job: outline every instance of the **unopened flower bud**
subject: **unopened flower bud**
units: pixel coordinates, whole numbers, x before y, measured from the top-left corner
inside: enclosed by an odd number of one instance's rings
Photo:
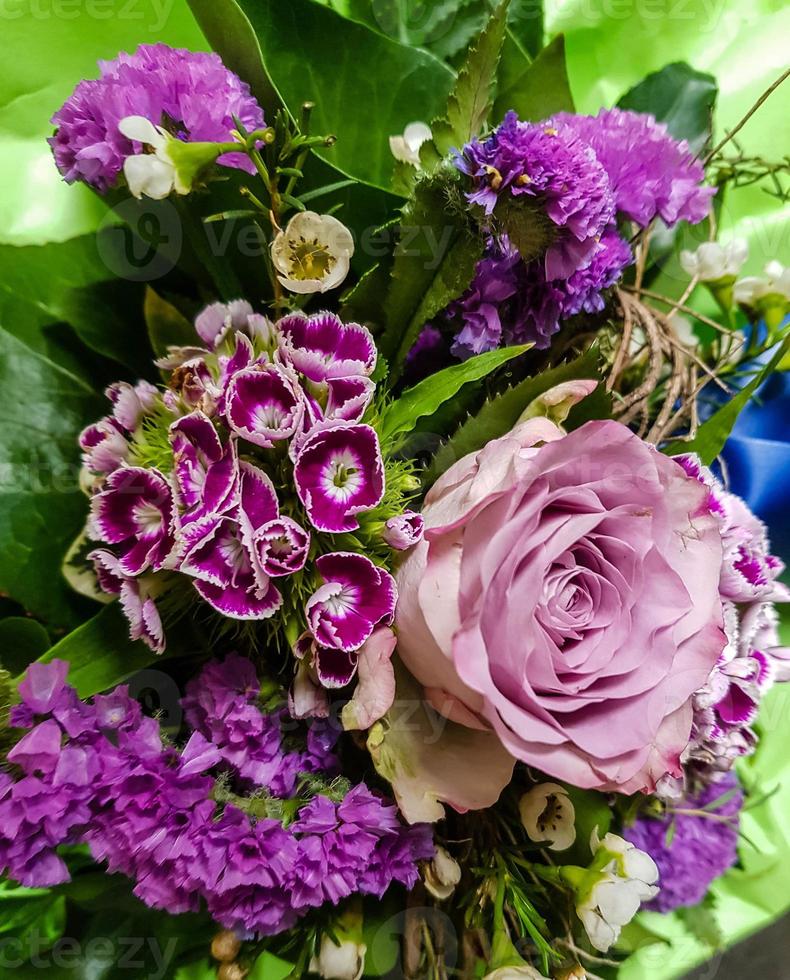
[[[424,873],[424,883],[429,893],[440,900],[448,899],[461,879],[461,867],[445,848],[438,846],[434,857],[426,867]]]
[[[248,974],[248,970],[235,962],[230,963],[224,963],[219,966],[217,973],[218,980],[245,980]]]
[[[235,932],[231,930],[226,929],[217,933],[214,937],[211,944],[211,954],[214,959],[222,963],[233,963],[236,959],[241,947],[241,941]]]

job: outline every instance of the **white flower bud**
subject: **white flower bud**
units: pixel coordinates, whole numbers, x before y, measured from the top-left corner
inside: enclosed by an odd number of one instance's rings
[[[420,163],[420,157],[419,152],[422,144],[431,139],[432,135],[430,127],[423,122],[417,121],[407,124],[402,135],[390,136],[389,141],[391,151],[396,160],[418,167]]]
[[[436,853],[433,859],[427,866],[424,873],[424,883],[429,893],[439,900],[448,899],[461,879],[461,867],[445,848],[437,846]]]
[[[566,791],[562,786],[552,783],[541,783],[522,796],[519,806],[522,823],[530,839],[537,843],[545,844],[552,850],[565,850],[573,844],[576,838],[575,821],[575,809]]]
[[[723,245],[717,242],[707,242],[700,245],[695,251],[683,250],[680,254],[680,261],[683,268],[691,277],[697,277],[704,282],[713,282],[737,276],[748,257],[748,243],[743,239],[737,238]]]

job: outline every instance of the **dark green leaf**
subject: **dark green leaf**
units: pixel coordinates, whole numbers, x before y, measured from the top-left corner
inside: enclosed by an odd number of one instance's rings
[[[515,110],[522,120],[539,121],[559,111],[575,111],[566,65],[564,37],[560,34],[538,54],[533,62],[524,57],[520,63],[513,46],[508,48],[508,57],[503,62],[503,68],[492,115],[494,120],[501,120],[509,109]]]
[[[102,609],[99,613],[70,633],[51,648],[40,658],[40,662],[48,663],[57,658],[70,662],[69,684],[75,687],[81,698],[86,698],[117,685],[137,672],[162,659],[141,642],[129,640],[129,627],[117,602],[113,602]]]
[[[543,0],[512,0],[508,18],[508,32],[512,39],[532,58],[538,55],[543,46],[544,26]]]
[[[257,36],[265,69],[278,95],[296,119],[304,101],[316,103],[311,118],[311,130],[316,133],[337,135],[338,141],[332,149],[316,151],[341,172],[386,190],[391,187],[393,161],[388,142],[389,135],[400,133],[411,120],[432,118],[442,112],[454,77],[451,70],[428,52],[402,45],[376,31],[307,0],[239,0],[192,0],[192,6],[201,23],[209,14],[220,28],[226,15],[237,20],[240,7]],[[213,30],[208,36],[223,59],[234,51],[237,43],[232,26],[229,31]]]
[[[11,939],[18,941],[9,948],[23,948],[33,941],[46,949],[62,935],[65,925],[65,899],[46,889],[32,889],[16,886],[4,880],[0,885],[0,949]]]
[[[671,135],[677,139],[686,139],[694,153],[701,151],[710,138],[712,117],[718,91],[716,80],[712,75],[699,72],[682,62],[675,62],[650,75],[624,95],[618,103],[620,107],[654,115],[658,120],[666,123]]]
[[[156,356],[164,356],[169,346],[200,346],[201,342],[192,323],[172,304],[159,295],[152,287],[146,289],[144,308],[144,316],[150,342]]]
[[[396,376],[423,325],[464,292],[472,280],[477,262],[482,252],[482,240],[470,231],[465,213],[448,204],[448,193],[453,194],[456,176],[454,172],[445,180],[436,178],[420,180],[416,186],[414,196],[405,206],[402,213],[399,242],[396,249],[391,284],[386,303],[387,326],[379,344],[381,352],[392,364]]]
[[[502,348],[486,352],[437,372],[406,391],[383,412],[380,422],[381,439],[388,440],[401,433],[411,431],[419,419],[431,416],[446,402],[453,398],[464,385],[480,380],[502,365],[526,352],[533,344]]]
[[[68,589],[60,573],[62,558],[84,523],[87,505],[78,485],[79,461],[77,434],[89,422],[99,417],[105,406],[86,381],[23,342],[0,325],[0,388],[5,394],[4,418],[0,430],[0,474],[2,478],[2,507],[0,511],[0,589],[53,629],[70,627],[79,621],[77,600]]]
[[[505,33],[508,8],[510,0],[500,0],[480,36],[470,48],[450,94],[445,115],[431,124],[434,145],[440,158],[448,154],[452,148],[460,148],[471,139],[479,135],[486,123],[493,104],[493,90]]]
[[[148,366],[148,356],[141,319],[143,289],[141,284],[117,278],[114,272],[122,242],[115,229],[107,227],[95,235],[86,235],[63,242],[21,247],[0,244],[0,321],[7,330],[18,335],[24,330],[26,342],[30,343],[33,335],[28,326],[32,318],[43,327],[58,322],[69,323],[89,348],[124,365],[134,373],[144,373]],[[45,351],[46,335],[35,337],[36,348]],[[19,330],[14,325],[25,317]]]
[[[512,429],[526,408],[532,401],[557,384],[574,379],[593,379],[599,377],[598,353],[595,349],[591,349],[577,360],[526,379],[486,402],[477,414],[469,418],[439,450],[424,477],[424,484],[429,487],[443,473],[459,459],[471,452],[477,451],[493,439],[498,438]]]
[[[662,449],[667,455],[676,455],[686,453],[697,453],[705,465],[711,465],[722,450],[738,417],[764,381],[777,367],[790,348],[790,336],[787,336],[770,361],[757,372],[751,382],[742,389],[728,402],[715,412],[713,416],[700,426],[693,440],[686,442],[679,440],[671,443]]]
[[[21,617],[9,617],[0,621],[0,664],[6,670],[13,674],[21,673],[31,663],[43,654],[50,646],[49,635],[41,624],[32,619]]]

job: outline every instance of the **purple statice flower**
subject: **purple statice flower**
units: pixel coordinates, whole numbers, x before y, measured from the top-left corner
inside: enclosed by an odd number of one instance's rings
[[[165,477],[158,470],[139,467],[124,467],[109,474],[101,491],[92,497],[89,534],[92,538],[115,546],[120,562],[120,568],[125,575],[135,576],[149,568],[156,570],[162,568],[173,549],[175,516],[171,488]]]
[[[611,226],[604,231],[589,264],[577,270],[566,280],[558,284],[564,294],[561,315],[563,319],[583,312],[596,313],[603,311],[605,307],[604,292],[619,280],[625,268],[633,262],[633,255],[628,243],[620,237],[615,227]]]
[[[588,263],[602,231],[614,221],[615,209],[608,176],[592,148],[567,127],[561,131],[553,124],[521,122],[512,110],[490,137],[468,143],[456,158],[458,168],[473,178],[475,187],[467,196],[470,201],[481,205],[489,216],[503,198],[521,199],[524,204],[534,203],[548,218],[549,243],[545,256],[545,274],[548,279],[567,278],[572,272]]]
[[[307,436],[299,451],[294,468],[294,479],[298,495],[305,507],[311,523],[319,531],[338,533],[353,531],[359,527],[357,515],[375,508],[382,499],[384,492],[384,468],[378,438],[374,429],[367,425],[338,421],[319,423]]]
[[[703,186],[704,168],[685,142],[671,137],[665,124],[657,122],[652,115],[614,108],[601,110],[596,117],[561,113],[549,121],[563,133],[572,133],[591,147],[608,176],[618,212],[644,228],[657,215],[669,226],[682,219],[696,224],[707,216],[715,188]]]
[[[429,826],[421,825],[406,828],[399,821],[396,808],[382,800],[361,784],[351,790],[339,804],[325,797],[317,797],[301,810],[293,829],[299,836],[299,853],[293,896],[294,905],[300,909],[317,908],[327,901],[335,904],[357,891],[381,896],[394,880],[411,889],[418,879],[417,862],[432,857],[434,850]]]
[[[274,614],[281,604],[282,596],[258,562],[254,544],[255,537],[265,526],[279,518],[279,505],[274,487],[270,479],[262,470],[248,462],[241,462],[237,505],[233,511],[222,515],[212,514],[182,529],[180,571],[193,577],[195,588],[201,597],[220,613],[233,619],[246,620],[265,619]]]
[[[452,352],[455,356],[463,359],[495,349],[505,341],[509,316],[518,305],[517,297],[524,280],[524,264],[518,252],[514,249],[501,250],[492,242],[488,256],[478,262],[472,283],[466,293],[450,307],[449,314],[463,322],[463,326],[455,337]]]
[[[323,555],[316,560],[316,567],[324,582],[307,601],[305,611],[310,631],[320,647],[346,652],[355,651],[368,639],[377,625],[392,623],[397,595],[394,579],[390,574],[377,566],[367,557],[359,554],[342,552]]]
[[[246,84],[224,66],[218,55],[172,48],[162,43],[140,46],[134,54],[120,54],[116,60],[99,62],[100,76],[97,80],[82,80],[51,120],[57,131],[49,141],[59,170],[68,183],[80,180],[103,192],[114,186],[126,158],[135,152],[135,145],[120,133],[119,122],[128,116],[142,116],[184,141],[227,142],[235,125],[233,117],[238,117],[249,132],[264,126],[263,113]],[[254,172],[246,154],[230,153],[219,158],[220,163]]]
[[[737,862],[738,816],[743,804],[743,798],[735,773],[730,773],[721,781],[678,803],[679,810],[699,810],[709,806],[710,812],[702,815],[678,813],[661,820],[642,818],[625,831],[625,837],[654,860],[660,872],[660,891],[656,898],[644,908],[666,914],[680,907],[695,906],[703,900],[711,884]],[[670,818],[674,825],[674,833],[668,844]]]
[[[389,546],[396,550],[406,550],[418,544],[424,533],[424,518],[420,513],[408,510],[385,521],[383,534],[384,539]]]
[[[178,419],[171,425],[169,435],[173,451],[175,496],[181,508],[180,519],[182,526],[207,517],[223,515],[237,503],[239,472],[235,439],[230,438],[224,447],[213,422],[202,412],[198,410]]]
[[[227,394],[227,420],[232,429],[242,438],[263,448],[270,448],[277,442],[291,438],[299,427],[304,410],[303,395],[294,377],[281,366],[273,364],[261,364],[236,372],[230,379]]]
[[[166,645],[162,620],[154,599],[148,590],[148,585],[145,577],[134,577],[125,573],[119,558],[107,549],[95,549],[86,556],[93,563],[99,585],[102,591],[110,595],[118,595],[120,604],[129,625],[129,633],[132,640],[141,640],[156,653],[163,653]]]
[[[284,316],[277,324],[280,341],[279,357],[311,382],[320,383],[335,379],[369,376],[375,368],[377,355],[376,347],[368,328],[356,323],[345,323],[333,313],[322,312],[309,316],[299,313]]]

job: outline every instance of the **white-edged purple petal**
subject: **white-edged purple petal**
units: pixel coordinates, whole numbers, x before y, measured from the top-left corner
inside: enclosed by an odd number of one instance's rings
[[[254,548],[259,562],[265,574],[271,577],[285,576],[301,570],[305,565],[309,551],[311,538],[309,533],[289,517],[281,516],[260,527],[254,536]]]
[[[154,408],[159,393],[157,387],[142,379],[135,386],[125,382],[117,382],[109,386],[105,393],[113,404],[113,417],[127,432],[133,432],[137,427],[142,416],[148,413]]]
[[[306,603],[305,610],[310,631],[319,646],[348,651],[355,651],[367,640],[377,625],[392,623],[397,596],[394,578],[362,554],[339,552],[320,556],[316,561],[316,566],[323,580],[322,584]]]
[[[252,537],[259,529],[279,517],[279,506],[275,488],[269,476],[256,465],[243,460],[240,464],[239,521],[246,532]]]
[[[226,414],[229,425],[241,437],[263,448],[270,448],[278,441],[290,438],[297,430],[303,414],[303,397],[297,385],[280,366],[270,364],[247,368],[236,373],[229,383],[226,399]]]
[[[354,652],[317,646],[315,653],[315,667],[318,679],[322,687],[329,689],[335,689],[344,687],[349,684],[357,672],[358,660],[356,653]]]
[[[126,467],[109,474],[103,489],[92,498],[89,528],[91,536],[106,543],[116,545],[121,568],[125,575],[136,576],[150,566],[155,569],[162,567],[173,548],[174,511],[171,488],[165,477],[157,470],[138,467]]]
[[[337,419],[354,422],[361,420],[374,395],[376,385],[369,378],[361,376],[332,379],[327,380],[327,399],[323,417],[330,419]]]
[[[302,446],[295,464],[294,477],[298,494],[306,509],[311,522],[318,530],[337,533],[352,531],[360,527],[356,515],[376,507],[384,495],[384,468],[377,435],[369,425],[338,422],[317,425]]]
[[[370,375],[375,368],[377,352],[372,336],[367,328],[357,323],[345,323],[333,313],[321,312],[310,316],[298,312],[284,317],[276,325],[280,335],[280,357],[312,382],[322,382],[331,379]]]
[[[222,514],[235,505],[238,485],[238,465],[235,441],[232,437],[224,448],[220,437],[211,420],[202,412],[196,411],[173,422],[170,428],[170,438],[174,456],[174,475],[177,501],[184,510],[181,516],[182,523],[186,524],[209,515]]]
[[[110,473],[122,466],[128,457],[130,445],[120,424],[113,417],[106,417],[88,426],[80,433],[79,444],[83,452],[82,460],[85,468],[92,474],[105,474]]]
[[[244,330],[247,325],[248,318],[253,312],[252,306],[245,300],[235,300],[228,303],[215,302],[204,308],[197,316],[195,320],[195,329],[200,337],[211,349],[215,349],[230,330]]]
[[[88,554],[87,559],[93,561],[100,588],[106,593],[119,595],[120,605],[129,624],[130,638],[134,640],[140,639],[156,653],[162,653],[165,648],[165,639],[161,618],[153,598],[147,592],[144,580],[132,577],[125,573],[117,556],[105,549],[97,549]]]

